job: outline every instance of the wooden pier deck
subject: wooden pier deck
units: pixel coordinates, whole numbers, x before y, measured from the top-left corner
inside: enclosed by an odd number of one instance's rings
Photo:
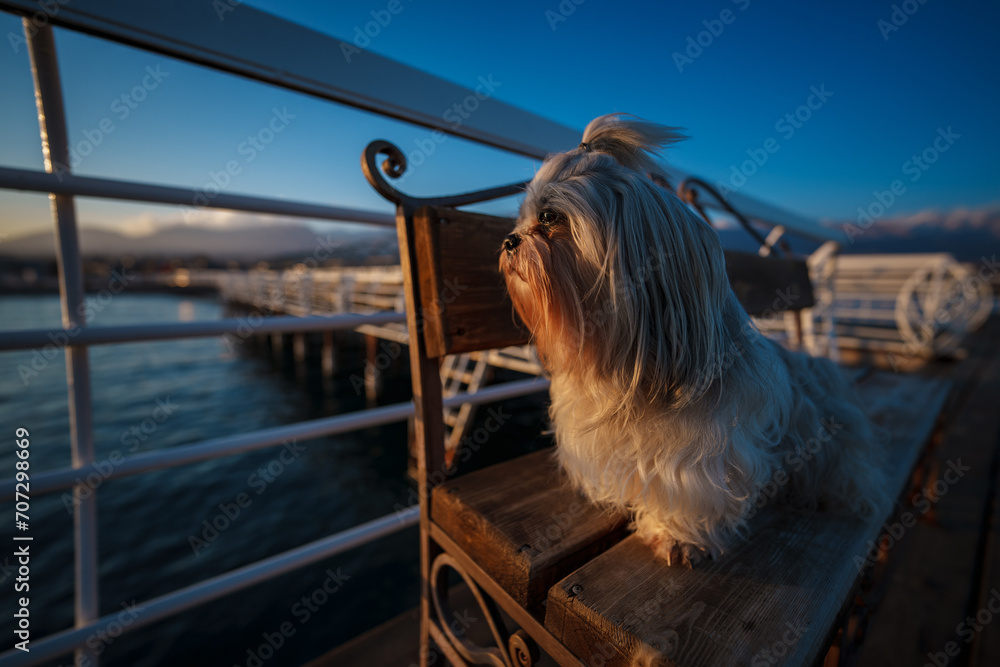
[[[929,492],[930,508],[913,527],[904,530],[890,550],[889,568],[872,614],[857,664],[863,667],[891,665],[968,665],[982,667],[1000,664],[1000,615],[990,609],[1000,609],[1000,485],[998,481],[1000,434],[1000,317],[995,316],[965,341],[967,355],[960,361],[933,361],[916,372],[921,375],[950,378],[954,385],[943,414],[944,428],[930,455],[942,476],[949,468],[963,470],[960,479],[938,493]],[[418,665],[418,615],[416,608],[354,639],[309,663],[306,667],[365,667]],[[459,597],[454,608],[470,610],[475,619],[483,616],[471,600],[464,607]],[[476,632],[475,622],[467,630],[472,637]],[[433,664],[445,664],[440,656]]]

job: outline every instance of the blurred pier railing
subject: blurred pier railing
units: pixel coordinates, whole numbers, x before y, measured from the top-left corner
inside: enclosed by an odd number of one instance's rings
[[[825,292],[833,326],[831,337],[840,351],[859,351],[885,357],[891,366],[898,367],[905,359],[920,363],[935,357],[961,356],[964,338],[983,324],[994,309],[994,289],[991,282],[977,276],[977,267],[970,268],[958,262],[948,253],[907,254],[866,254],[837,256],[835,272],[829,277],[829,289]],[[772,334],[785,332],[788,328],[784,318],[757,318],[757,325],[764,331]]]
[[[362,312],[394,311],[402,313],[404,309],[402,272],[400,266],[385,266],[290,270],[215,271],[209,270],[190,273],[192,284],[214,285],[224,299],[273,312],[304,316],[314,314],[330,314],[348,312]]]

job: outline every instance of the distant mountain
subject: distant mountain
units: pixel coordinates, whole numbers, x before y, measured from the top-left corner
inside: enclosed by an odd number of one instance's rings
[[[318,233],[298,223],[224,227],[169,226],[147,236],[131,237],[101,228],[84,228],[80,233],[82,253],[87,258],[118,258],[128,255],[138,259],[184,259],[203,257],[217,261],[302,261],[312,256],[320,260],[340,257],[363,258],[368,255],[393,255],[397,253],[395,231],[389,228],[331,225],[329,233]],[[1000,206],[973,210],[960,208],[949,212],[924,211],[913,215],[875,220],[866,230],[856,221],[822,221],[824,225],[840,234],[844,253],[890,253],[951,252],[959,261],[975,262],[985,255],[1000,254]],[[0,258],[51,259],[55,254],[54,236],[50,233],[40,233],[0,242]],[[742,228],[718,230],[724,245],[729,248],[755,251],[757,245]],[[789,237],[792,249],[808,254],[817,244]]]
[[[147,236],[131,237],[101,228],[83,228],[80,233],[81,254],[87,258],[98,258],[130,256],[141,259],[206,257],[218,261],[236,260],[243,261],[269,260],[317,257],[323,259],[361,251],[383,254],[396,252],[395,230],[384,228],[359,229],[332,226],[328,234],[318,234],[302,224],[273,224],[267,225],[217,228],[180,225],[163,228]],[[3,241],[0,245],[0,257],[49,259],[55,256],[55,241],[52,233],[39,233]]]
[[[982,257],[1000,253],[1000,206],[978,209],[959,208],[948,212],[928,210],[905,216],[876,220],[866,229],[855,220],[844,223],[824,223],[829,226],[844,232],[844,252],[861,253],[893,253],[950,252],[960,261],[975,262]]]
[[[977,262],[982,257],[1000,254],[1000,206],[981,209],[956,209],[949,212],[925,211],[910,215],[875,220],[866,228],[856,220],[842,221],[825,220],[821,224],[838,233],[844,254],[949,252],[960,261]],[[756,250],[756,244],[745,230],[728,228],[718,231],[725,247],[734,249],[752,251]],[[790,237],[791,247],[797,252],[810,253],[817,244]]]

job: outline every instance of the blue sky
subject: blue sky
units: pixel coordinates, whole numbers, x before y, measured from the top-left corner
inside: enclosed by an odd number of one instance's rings
[[[598,0],[541,2],[469,3],[402,0],[403,10],[367,48],[468,87],[488,74],[500,83],[496,97],[581,130],[595,115],[622,110],[666,124],[684,126],[692,138],[670,153],[674,163],[714,182],[725,182],[752,154],[760,157],[768,139],[779,148],[747,180],[742,191],[812,218],[850,219],[896,179],[905,178],[907,162],[933,146],[940,129],[951,128],[952,142],[894,204],[892,214],[997,204],[1000,144],[997,126],[1000,4],[980,2],[764,2],[760,0],[634,4]],[[407,145],[429,131],[61,29],[56,31],[72,144],[100,136],[100,143],[74,167],[78,173],[193,187],[202,186],[231,159],[241,164],[228,191],[385,210],[385,205],[360,176],[358,157],[366,142],[378,137]],[[529,178],[537,165],[533,161],[451,138],[405,184],[413,193],[440,194]],[[40,169],[42,165],[27,53],[0,43],[0,165]],[[111,227],[138,235],[175,222],[228,224],[247,220],[243,214],[207,213],[184,220],[177,208],[80,199],[80,224]],[[248,4],[346,40],[389,1],[331,3],[318,0],[251,0]],[[0,192],[0,231],[13,235],[52,228],[45,196]],[[286,110],[283,130],[250,161],[242,141],[270,122],[275,109]],[[119,96],[146,81],[146,98],[128,108]],[[21,30],[17,18],[0,12],[0,36]],[[911,10],[897,30],[888,30],[895,7]],[[794,123],[783,118],[809,103],[808,120]]]

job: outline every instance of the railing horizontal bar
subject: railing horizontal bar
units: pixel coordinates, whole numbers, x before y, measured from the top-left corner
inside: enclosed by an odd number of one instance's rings
[[[443,398],[443,407],[457,407],[466,403],[478,405],[536,393],[549,390],[550,384],[550,379],[542,377],[513,381],[484,387],[473,393],[462,393]]]
[[[33,474],[32,479],[33,497],[71,487],[78,477],[85,483],[88,474],[97,474],[102,485],[105,481],[161,469],[186,465],[206,460],[253,451],[287,442],[306,440],[348,432],[403,420],[413,413],[412,403],[402,403],[341,415],[206,440],[199,443],[166,449],[150,451],[125,458],[109,471],[97,471],[92,468],[75,468],[69,467]],[[0,489],[0,501],[6,502],[14,497],[14,478],[8,478]]]
[[[103,460],[99,462],[113,469],[100,471],[92,467],[77,468],[65,467],[32,475],[32,492],[35,497],[69,488],[80,478],[85,485],[89,474],[97,474],[102,485],[105,481],[160,469],[180,466],[211,459],[253,451],[291,441],[301,441],[344,433],[403,420],[415,412],[411,401],[314,420],[212,439],[189,445],[147,452],[128,457],[116,464]],[[549,387],[549,381],[543,377],[492,385],[470,394],[460,394],[444,399],[444,406],[451,407],[467,403],[478,405],[543,391]],[[7,478],[0,485],[0,502],[9,502],[15,496],[15,478]]]
[[[356,37],[350,34],[330,36],[244,4],[225,7],[222,21],[218,3],[207,3],[202,0],[173,0],[169,3],[137,3],[126,0],[75,0],[58,4],[58,11],[45,12],[45,21],[191,62],[240,75],[260,82],[330,100],[536,158],[577,145],[581,132],[504,102],[494,95],[494,86],[502,85],[487,71],[464,87],[363,48],[345,57],[344,47]],[[39,13],[38,0],[0,0],[0,7],[30,16]],[[477,102],[475,114],[465,114],[461,123],[451,122],[446,110],[472,96]]]
[[[354,314],[348,313],[329,316],[286,316],[262,317],[251,322],[248,318],[231,318],[211,321],[107,326],[103,327],[82,327],[74,332],[63,329],[32,329],[0,332],[0,351],[21,349],[40,348],[51,345],[61,348],[68,344],[77,345],[95,345],[229,335],[245,338],[250,335],[268,333],[343,330],[352,330],[363,325],[380,325],[405,321],[405,313],[392,311],[372,314]]]
[[[30,654],[14,649],[0,655],[0,665],[7,667],[28,667],[48,661],[70,652],[101,632],[107,634],[112,624],[124,631],[131,631],[311,564],[328,558],[417,524],[419,519],[419,508],[414,506],[359,525],[335,534],[136,605],[132,624],[120,623],[121,611],[111,613],[86,626],[63,631],[32,642]]]
[[[203,207],[293,216],[326,220],[357,222],[386,226],[395,226],[394,214],[367,210],[227,193],[219,193],[209,197],[192,188],[182,188],[103,178],[80,176],[65,172],[57,174],[40,171],[6,167],[0,167],[0,188],[50,193],[179,205],[194,208]]]

